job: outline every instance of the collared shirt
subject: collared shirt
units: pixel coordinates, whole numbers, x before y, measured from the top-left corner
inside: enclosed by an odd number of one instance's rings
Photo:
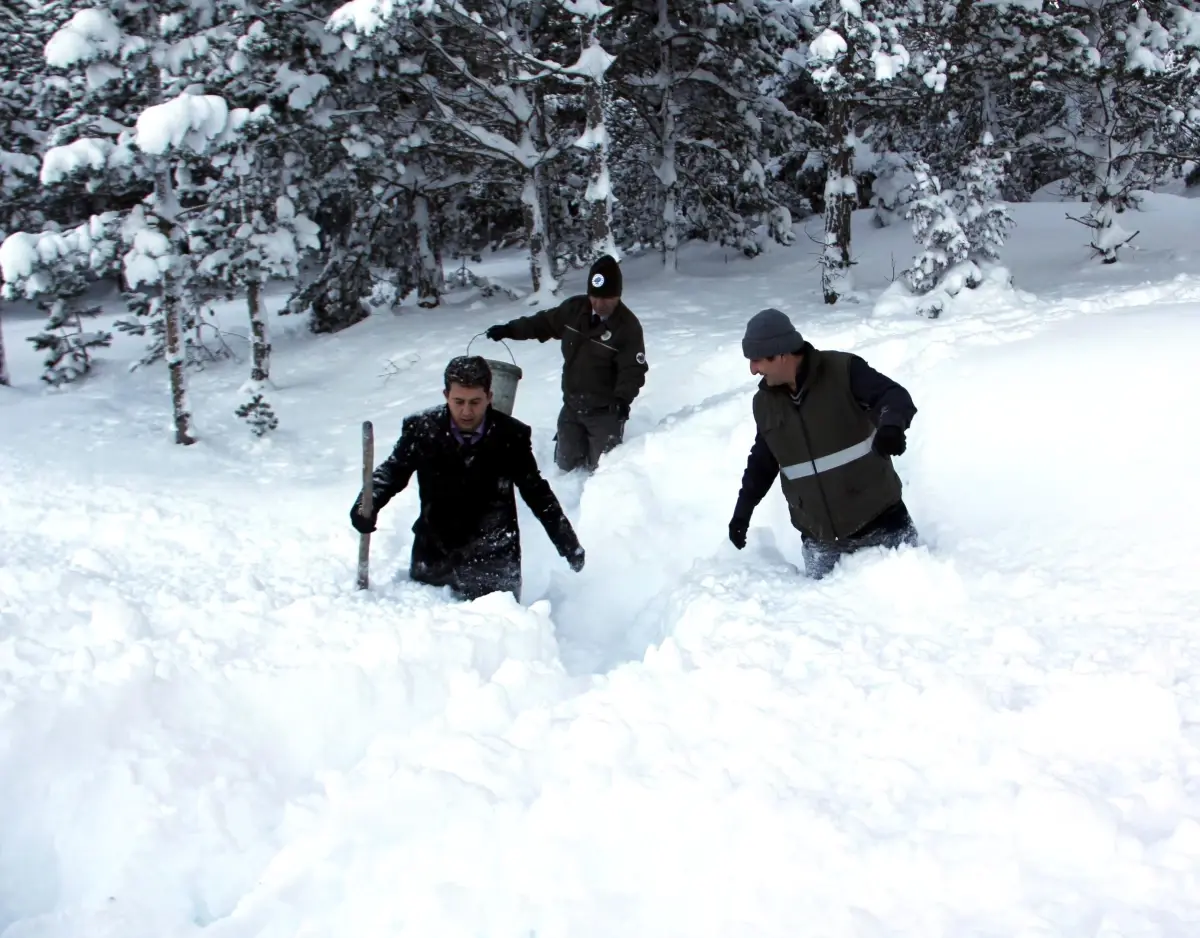
[[[486,427],[487,421],[485,417],[476,430],[472,432],[469,436],[465,436],[456,424],[451,419],[451,432],[458,443],[463,444],[474,444],[478,442],[482,439]]]

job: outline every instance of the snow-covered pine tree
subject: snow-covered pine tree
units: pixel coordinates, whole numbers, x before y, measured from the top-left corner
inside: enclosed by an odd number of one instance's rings
[[[1028,134],[1022,144],[1055,153],[1070,176],[1064,192],[1081,195],[1090,203],[1083,217],[1069,216],[1091,230],[1093,254],[1107,264],[1116,263],[1120,250],[1138,234],[1124,227],[1121,216],[1138,206],[1137,191],[1148,187],[1195,152],[1200,115],[1195,103],[1200,87],[1200,15],[1194,3],[1181,0],[1073,0],[1069,3],[1038,5],[1008,4],[1007,56],[1013,82],[1028,83],[1045,108],[1040,127]]]
[[[236,411],[260,437],[279,424],[265,393],[270,375],[271,347],[264,288],[271,279],[297,279],[304,254],[320,249],[318,226],[297,210],[294,199],[300,195],[298,172],[290,166],[289,139],[305,128],[306,109],[328,79],[283,66],[280,40],[294,33],[301,23],[280,15],[270,17],[273,29],[268,29],[254,0],[231,0],[239,16],[227,20],[230,35],[224,40],[233,51],[207,77],[206,88],[253,115],[236,137],[214,142],[197,160],[198,199],[186,220],[187,249],[193,263],[193,291],[202,295],[244,300],[250,326],[251,368],[249,378],[239,391],[243,399]]]
[[[419,6],[380,5],[373,0],[351,0],[333,14],[330,27],[342,33],[349,30],[366,39],[370,44],[391,43],[406,54],[409,98],[427,102],[426,112],[419,118],[437,145],[453,146],[458,154],[469,154],[478,168],[488,175],[510,174],[521,196],[534,293],[529,302],[542,303],[558,289],[548,250],[544,176],[547,165],[570,144],[567,138],[551,143],[545,141],[544,115],[537,105],[536,85],[562,72],[561,68],[536,56],[535,33],[545,19],[566,16],[560,7],[527,0],[516,3],[483,0],[468,9],[456,0]]]
[[[273,126],[261,121],[230,152],[213,154],[212,165],[220,175],[214,181],[204,218],[189,225],[189,250],[198,257],[197,274],[228,295],[244,296],[250,326],[252,363],[250,377],[239,393],[245,398],[237,410],[259,436],[279,425],[265,393],[270,377],[271,344],[264,298],[266,285],[271,278],[290,279],[297,277],[304,252],[319,248],[318,228],[310,219],[297,213],[292,198],[280,192],[282,171],[272,145]]]
[[[1003,44],[995,38],[1001,30],[1003,0],[1001,4],[967,3],[925,4],[923,16],[910,22],[905,32],[910,49],[919,47],[938,60],[935,73],[927,77],[935,83],[903,108],[891,111],[889,125],[890,149],[907,161],[919,154],[929,163],[932,174],[948,179],[970,160],[969,154],[986,132],[1005,143],[1006,149],[1011,150],[1023,118],[1006,80]]]
[[[908,166],[909,161],[901,154],[885,146],[884,151],[878,156],[872,171],[873,176],[871,202],[873,210],[872,220],[877,227],[887,227],[904,216],[905,208],[915,193],[914,178]]]
[[[231,53],[222,14],[230,12],[207,0],[183,1],[149,7],[132,0],[108,0],[102,5],[81,9],[52,36],[46,47],[46,61],[56,69],[82,69],[93,88],[117,79],[136,81],[149,104],[137,117],[133,128],[100,125],[102,136],[83,138],[49,150],[43,160],[43,178],[56,166],[60,175],[86,155],[93,165],[137,165],[141,176],[152,181],[152,189],[140,203],[122,214],[119,236],[128,249],[122,259],[126,283],[134,290],[146,284],[149,307],[162,322],[163,352],[170,381],[175,442],[185,445],[195,442],[186,385],[183,325],[193,267],[187,244],[187,218],[193,181],[187,157],[200,156],[233,138],[252,115],[247,109],[231,109],[221,96],[196,93],[206,75]]]
[[[610,138],[608,131],[612,90],[606,75],[615,57],[603,48],[599,36],[601,23],[612,10],[597,0],[562,0],[564,7],[584,23],[582,30],[586,38],[577,61],[561,71],[563,75],[579,76],[587,80],[587,126],[575,145],[589,152],[589,179],[584,198],[589,206],[591,238],[588,260],[607,254],[619,259],[620,255],[613,234],[613,197],[609,161]]]
[[[668,268],[675,268],[680,241],[696,237],[726,245],[750,257],[763,250],[763,235],[785,244],[794,240],[791,212],[780,193],[781,161],[793,150],[796,128],[804,123],[781,102],[791,60],[785,55],[799,40],[792,5],[760,0],[685,2],[681,0],[636,0],[621,7],[613,46],[622,52],[612,71],[619,98],[614,109],[618,117],[613,129],[623,158],[612,168],[616,187],[623,195],[616,214],[625,240],[656,246]]]
[[[293,126],[285,132],[287,169],[297,211],[319,224],[322,234],[321,269],[291,296],[283,313],[309,315],[309,329],[317,333],[339,332],[415,290],[422,306],[438,305],[444,284],[439,261],[443,228],[436,212],[446,189],[456,184],[454,168],[467,160],[458,154],[446,159],[435,152],[419,120],[432,106],[416,83],[423,70],[404,16],[388,20],[386,27],[373,33],[368,42],[336,16],[321,30],[301,22],[295,36],[281,35],[279,48],[272,53],[282,70],[305,70],[296,79],[304,81],[274,109],[288,111]],[[295,60],[296,49],[304,50],[302,61]]]
[[[814,18],[809,27],[816,35],[807,47],[807,59],[812,79],[823,94],[825,106],[825,139],[822,147],[826,173],[824,196],[825,229],[821,254],[822,290],[826,304],[853,293],[850,222],[859,197],[854,162],[857,137],[856,126],[863,120],[862,107],[878,110],[890,107],[885,91],[910,66],[926,70],[926,84],[933,87],[937,65],[913,59],[903,37],[911,19],[921,14],[922,0],[826,0],[813,8]]]
[[[945,308],[947,298],[956,295],[964,287],[973,288],[982,281],[982,274],[970,256],[970,244],[950,195],[945,195],[937,177],[931,174],[928,163],[919,160],[912,168],[918,195],[907,206],[906,217],[912,222],[914,238],[922,248],[909,269],[904,272],[904,279],[911,292],[923,298],[917,311],[931,318],[938,318]]]
[[[93,363],[91,355],[93,349],[109,347],[112,342],[112,333],[107,330],[85,330],[83,320],[96,317],[103,311],[99,304],[81,302],[90,280],[80,267],[72,267],[63,271],[52,293],[41,294],[38,305],[47,315],[47,320],[41,332],[29,339],[36,351],[45,352],[42,380],[55,387],[76,381],[90,373]]]
[[[79,198],[59,202],[47,196],[40,184],[41,152],[46,144],[50,122],[47,116],[60,110],[62,95],[55,95],[45,69],[42,50],[63,5],[62,0],[48,2],[14,1],[0,5],[0,28],[7,40],[0,54],[0,241],[13,232],[42,229],[56,209],[71,206],[59,222],[69,225],[81,220],[75,206]],[[56,291],[39,300],[40,308],[52,310],[46,328],[47,342],[61,334],[54,310]],[[0,334],[0,383],[7,383],[8,377],[4,359],[3,338]],[[56,373],[62,378],[70,372],[63,370]]]
[[[65,324],[80,310],[76,302],[89,275],[110,271],[120,264],[118,235],[119,215],[115,211],[96,216],[75,228],[64,230],[47,230],[35,233],[13,232],[0,245],[0,273],[4,279],[3,298],[7,300],[45,298],[62,300],[48,326],[59,319]],[[48,349],[53,343],[47,340],[37,344]],[[86,346],[90,348],[107,343],[96,341]],[[62,383],[47,375],[48,383]],[[63,370],[57,377],[68,377],[69,373]],[[65,354],[71,354],[69,341]]]
[[[47,18],[42,10],[21,0],[0,5],[0,28],[7,40],[0,56],[0,240],[12,231],[39,226],[38,209],[40,159],[38,155],[44,142],[46,122],[39,111],[39,99],[44,85],[44,72],[39,51],[45,40]]]
[[[985,133],[981,144],[972,151],[969,161],[959,170],[963,188],[947,192],[942,189],[939,179],[926,160],[916,160],[907,168],[915,184],[915,196],[905,209],[905,217],[912,221],[914,238],[922,249],[903,275],[903,282],[918,299],[917,313],[937,319],[945,310],[949,300],[965,289],[973,289],[998,274],[1008,281],[1007,272],[998,266],[999,251],[1013,222],[1006,206],[999,198],[1008,153],[994,154],[991,135]]]
[[[44,186],[43,201],[53,218],[44,225],[45,231],[64,231],[86,219],[88,211],[132,211],[155,191],[152,167],[133,146],[130,130],[142,112],[153,103],[160,77],[157,68],[146,56],[136,57],[138,39],[125,40],[111,11],[75,0],[59,0],[58,9],[63,20],[45,45],[46,93],[40,109],[56,116],[48,137],[40,177]],[[130,317],[118,319],[114,326],[119,332],[147,338],[146,350],[138,365],[149,365],[165,358],[165,324],[152,289],[128,286],[123,295]],[[198,331],[198,312],[188,303],[181,310],[185,360],[199,360],[192,331]],[[63,284],[80,282],[70,278],[50,278],[43,286],[53,296],[64,298]],[[119,259],[114,270],[94,270],[95,277],[122,277]]]
[[[994,140],[990,132],[985,132],[982,142],[971,152],[969,160],[960,171],[962,186],[956,194],[956,206],[969,247],[969,256],[982,271],[999,261],[999,252],[1014,221],[1007,206],[1000,198],[1009,152],[993,152]]]

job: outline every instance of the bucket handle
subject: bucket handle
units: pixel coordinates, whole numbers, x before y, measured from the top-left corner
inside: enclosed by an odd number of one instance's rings
[[[466,354],[470,355],[470,348],[474,341],[482,337],[486,336],[486,332],[481,332],[473,337],[468,344]],[[515,367],[516,365],[515,358],[511,350],[505,341],[501,338],[500,342],[507,350]]]

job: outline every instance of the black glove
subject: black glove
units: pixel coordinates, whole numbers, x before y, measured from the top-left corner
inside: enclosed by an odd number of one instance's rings
[[[622,420],[628,420],[630,415],[630,404],[626,402],[618,402],[616,405],[616,415]]]
[[[570,553],[567,558],[569,564],[572,570],[578,573],[583,569],[585,561],[585,550],[580,546]]]
[[[734,517],[729,523],[729,540],[738,550],[742,550],[746,545],[746,539],[750,520],[737,517]]]
[[[498,324],[490,327],[486,330],[485,335],[490,340],[496,341],[513,338],[512,329],[506,324]]]
[[[374,516],[368,518],[361,514],[359,501],[356,500],[350,511],[350,520],[353,527],[361,534],[373,533],[376,529],[376,520]]]
[[[906,449],[905,431],[897,425],[885,425],[878,428],[873,443],[873,449],[878,453],[885,456],[897,456],[904,453]]]

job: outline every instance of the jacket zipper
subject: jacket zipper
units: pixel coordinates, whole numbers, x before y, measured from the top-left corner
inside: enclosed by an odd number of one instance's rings
[[[797,413],[800,420],[806,448],[810,455],[810,461],[813,466],[813,474],[825,508],[835,542],[841,541],[837,530],[836,525],[821,478],[821,474],[816,468],[815,460],[811,455],[813,451],[801,405],[797,405]]]

